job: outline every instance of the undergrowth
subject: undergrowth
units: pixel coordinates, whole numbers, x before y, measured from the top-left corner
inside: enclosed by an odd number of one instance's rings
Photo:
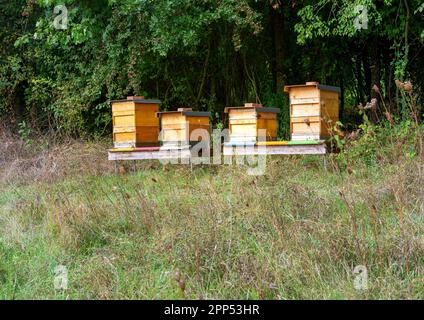
[[[108,141],[70,141],[58,143],[45,138],[29,141],[2,134],[0,145],[0,298],[7,299],[424,299],[424,178],[423,127],[415,119],[393,119],[389,113],[378,125],[372,124],[364,113],[364,122],[359,129],[333,141],[339,152],[324,156],[282,156],[268,157],[265,175],[249,176],[245,166],[198,166],[162,165],[154,161],[118,164],[118,171],[107,159]],[[54,288],[59,271],[67,269],[67,290]],[[357,287],[358,276],[364,277],[366,286]],[[354,272],[358,268],[364,272],[360,275]]]

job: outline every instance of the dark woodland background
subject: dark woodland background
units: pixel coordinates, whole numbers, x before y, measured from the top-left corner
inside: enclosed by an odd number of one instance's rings
[[[347,130],[356,128],[362,120],[357,107],[377,98],[377,104],[370,114],[372,121],[378,122],[384,110],[388,109],[393,117],[407,117],[409,111],[400,101],[399,85],[411,86],[420,98],[423,89],[424,3],[420,0],[364,0],[360,1],[260,0],[133,0],[50,1],[0,0],[0,115],[4,128],[11,131],[28,130],[42,134],[55,133],[79,137],[108,135],[111,127],[111,116],[108,100],[122,98],[128,95],[142,95],[163,100],[163,110],[185,107],[212,111],[214,125],[225,122],[223,108],[253,101],[282,109],[280,137],[287,137],[288,100],[282,90],[284,85],[314,81],[342,87],[341,119]],[[58,4],[66,4],[69,20],[67,30],[56,30],[52,24],[57,15],[52,11]],[[367,7],[368,29],[355,28],[358,4]]]

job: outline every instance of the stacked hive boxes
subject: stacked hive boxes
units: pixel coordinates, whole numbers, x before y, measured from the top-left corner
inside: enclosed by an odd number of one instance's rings
[[[292,141],[324,140],[331,135],[331,128],[335,125],[339,118],[339,104],[340,88],[331,86],[322,85],[316,82],[308,82],[304,85],[285,86],[284,91],[289,94],[290,100],[290,117],[291,137]]]
[[[189,146],[194,144],[203,139],[209,139],[210,131],[210,112],[195,112],[190,108],[181,108],[177,111],[161,112],[157,113],[159,119],[160,119],[162,130],[162,135],[161,139],[164,146]],[[202,130],[196,130],[198,129],[204,129]]]
[[[278,129],[278,123],[277,114],[281,111],[277,108],[266,108],[259,104],[247,103],[242,107],[225,108],[225,113],[229,114],[230,143],[235,143],[256,142],[260,140],[273,141],[277,139]],[[265,133],[265,137],[260,138],[261,131]]]
[[[115,148],[131,148],[151,146],[156,146],[159,142],[158,138],[159,134],[159,121],[156,114],[159,110],[159,107],[161,103],[159,100],[145,100],[144,97],[136,96],[138,97],[129,97],[125,100],[117,100],[111,101],[112,107],[113,129],[113,140]]]

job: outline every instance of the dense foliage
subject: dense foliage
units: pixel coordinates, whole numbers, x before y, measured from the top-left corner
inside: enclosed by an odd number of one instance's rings
[[[246,101],[255,101],[282,108],[282,124],[287,120],[287,101],[281,89],[284,84],[302,83],[313,80],[342,87],[342,121],[357,126],[361,120],[356,106],[376,98],[389,107],[392,113],[401,116],[404,110],[397,102],[399,92],[394,80],[411,80],[415,92],[420,93],[423,87],[424,4],[422,0],[303,0],[293,1],[271,0],[38,0],[0,0],[0,108],[3,122],[12,129],[64,132],[78,135],[107,133],[110,127],[110,113],[108,100],[136,94],[162,99],[164,110],[187,105],[197,110],[213,111],[214,123],[223,122],[223,107],[237,105]],[[66,4],[68,19],[67,29],[56,29],[53,23],[62,12],[54,11],[55,5]],[[287,136],[287,126],[282,125],[280,136]],[[367,20],[358,10],[361,6],[367,10]],[[371,89],[375,84],[380,88],[381,95]]]

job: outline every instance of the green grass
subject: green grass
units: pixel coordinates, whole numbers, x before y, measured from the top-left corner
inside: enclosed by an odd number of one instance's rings
[[[46,182],[25,182],[3,185],[0,197],[0,298],[5,299],[251,299],[361,299],[424,298],[424,239],[422,219],[424,201],[422,195],[422,165],[417,157],[395,164],[370,167],[356,165],[350,174],[333,169],[330,157],[326,168],[319,157],[275,157],[269,160],[265,176],[247,176],[245,167],[234,166],[186,167],[178,166],[142,165],[139,171],[122,175],[108,173],[93,175],[82,174]],[[367,265],[370,287],[366,291],[355,290],[353,269],[359,265]],[[55,268],[59,265],[66,265],[69,278],[68,291],[54,290]],[[179,283],[176,272],[181,274]]]

